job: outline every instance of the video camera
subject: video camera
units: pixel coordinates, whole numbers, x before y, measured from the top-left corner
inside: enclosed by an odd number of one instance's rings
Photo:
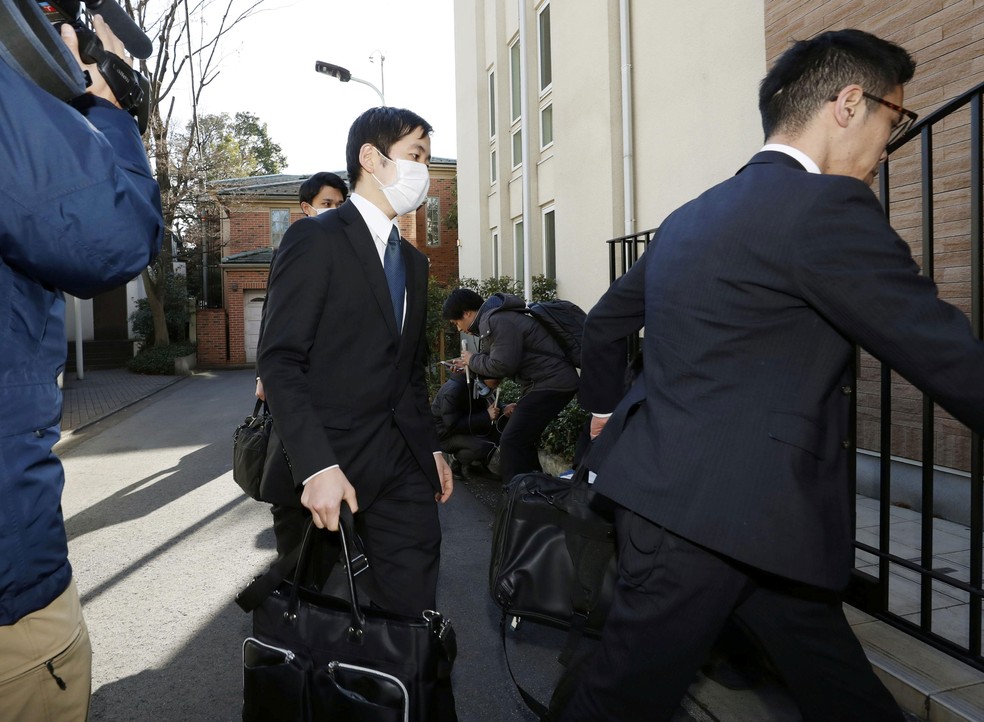
[[[89,83],[57,34],[57,27],[63,23],[71,24],[78,36],[80,57],[85,64],[95,64],[121,106],[137,119],[139,130],[143,134],[148,124],[150,92],[149,80],[113,53],[107,51],[87,23],[88,13],[101,15],[133,57],[146,58],[152,53],[152,46],[146,35],[114,0],[84,0],[85,9],[79,0],[0,0],[0,56],[23,75],[57,97],[67,101],[82,94]]]

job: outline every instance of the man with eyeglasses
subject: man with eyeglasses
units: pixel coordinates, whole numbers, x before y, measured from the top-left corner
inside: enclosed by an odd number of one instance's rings
[[[766,146],[737,174],[669,215],[644,256],[606,293],[588,316],[583,338],[580,402],[595,415],[591,430],[600,435],[587,462],[598,473],[595,488],[618,503],[619,578],[600,649],[586,665],[563,721],[669,720],[729,617],[757,638],[788,687],[806,721],[903,722],[903,713],[874,674],[844,615],[840,597],[853,565],[849,468],[853,455],[849,426],[855,342],[888,364],[977,433],[984,433],[984,344],[974,338],[965,314],[938,298],[936,285],[921,272],[867,184],[890,142],[905,133],[916,116],[903,108],[903,88],[916,66],[904,48],[857,30],[841,30],[796,43],[779,58],[759,87]],[[644,327],[645,370],[622,399],[623,337]]]

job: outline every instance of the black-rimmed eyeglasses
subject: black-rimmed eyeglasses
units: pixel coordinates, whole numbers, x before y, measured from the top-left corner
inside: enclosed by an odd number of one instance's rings
[[[864,91],[862,91],[863,97],[881,104],[899,113],[899,119],[893,126],[887,144],[890,145],[903,136],[912,126],[918,118],[917,114],[901,106]]]

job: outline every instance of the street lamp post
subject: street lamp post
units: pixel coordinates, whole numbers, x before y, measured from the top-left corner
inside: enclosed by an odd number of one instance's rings
[[[381,96],[385,96],[384,63],[386,59],[381,50],[376,49],[369,55],[369,61],[374,63],[374,57],[378,54],[380,62],[380,80]]]
[[[386,106],[385,98],[382,91],[370,82],[353,76],[349,70],[343,67],[322,61],[316,61],[315,66],[316,72],[328,75],[337,79],[341,82],[347,82],[352,81],[364,84],[372,88],[379,96],[382,105]]]

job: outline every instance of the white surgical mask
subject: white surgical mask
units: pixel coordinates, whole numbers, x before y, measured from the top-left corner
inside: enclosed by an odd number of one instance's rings
[[[314,209],[317,215],[320,215],[325,212],[332,209],[328,208],[318,208]]]
[[[396,165],[396,177],[393,182],[388,185],[383,185],[375,175],[371,174],[380,186],[381,190],[397,215],[403,215],[417,209],[425,199],[429,188],[430,179],[427,166],[423,163],[402,159],[392,160],[376,149],[377,153]]]

